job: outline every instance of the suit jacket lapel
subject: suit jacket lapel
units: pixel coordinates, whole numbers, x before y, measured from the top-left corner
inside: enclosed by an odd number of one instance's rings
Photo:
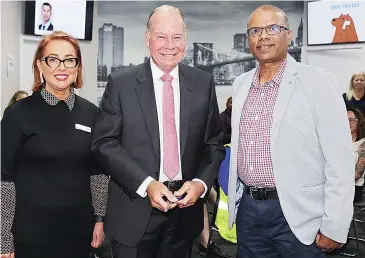
[[[193,86],[194,86],[193,82],[189,80],[189,76],[186,72],[183,65],[179,65],[179,75],[180,97],[180,151],[181,159],[183,156],[186,142],[188,134],[189,125],[191,112],[192,100],[192,94]]]
[[[273,148],[275,145],[282,119],[286,110],[291,97],[293,91],[296,78],[297,70],[297,65],[295,60],[288,54],[287,60],[287,64],[285,69],[282,81],[279,87],[279,91],[275,105],[273,114],[274,112],[273,122],[271,130],[271,147]]]
[[[154,89],[153,84],[152,72],[150,66],[150,62],[148,59],[143,65],[140,73],[136,79],[141,83],[135,90],[143,116],[146,126],[148,132],[152,143],[157,160],[160,162],[160,146],[159,129],[157,111]]]

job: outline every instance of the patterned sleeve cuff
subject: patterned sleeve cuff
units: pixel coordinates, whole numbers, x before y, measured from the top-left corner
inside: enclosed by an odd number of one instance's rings
[[[108,188],[109,177],[105,175],[101,174],[97,175],[94,175],[90,176],[90,185],[92,198],[92,202],[94,209],[94,214],[98,216],[105,216],[106,211]]]
[[[14,218],[15,211],[16,195],[15,186],[13,182],[5,182],[1,181],[1,254],[5,254],[9,253],[14,252],[14,246],[13,235],[11,231]]]

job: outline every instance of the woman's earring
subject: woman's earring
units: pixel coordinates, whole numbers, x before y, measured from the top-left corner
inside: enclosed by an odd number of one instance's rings
[[[77,73],[75,76],[74,83],[76,83],[77,77]]]
[[[44,75],[40,74],[40,78],[41,84],[44,84],[44,81],[43,76]]]

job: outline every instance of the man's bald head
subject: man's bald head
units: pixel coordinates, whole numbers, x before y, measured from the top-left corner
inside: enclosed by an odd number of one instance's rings
[[[149,16],[147,23],[147,31],[150,31],[152,26],[153,18],[156,14],[171,14],[178,13],[181,17],[183,22],[184,30],[188,29],[187,28],[186,22],[184,16],[184,15],[181,10],[173,6],[168,5],[165,5],[158,7],[152,11],[150,15]]]
[[[147,24],[145,35],[146,44],[150,51],[151,57],[155,64],[165,73],[170,73],[184,57],[186,48],[186,40],[187,32],[184,17],[181,11],[175,7],[167,5],[156,8],[150,15]]]
[[[252,12],[248,21],[247,27],[249,28],[250,27],[250,23],[252,16],[258,12],[266,11],[267,12],[275,12],[281,14],[283,17],[284,24],[288,29],[289,27],[289,22],[287,14],[281,9],[275,6],[271,5],[261,5]]]

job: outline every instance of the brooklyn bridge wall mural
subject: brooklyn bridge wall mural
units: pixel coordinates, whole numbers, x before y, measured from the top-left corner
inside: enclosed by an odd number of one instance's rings
[[[145,44],[144,35],[147,19],[153,9],[164,4],[169,4],[180,8],[184,13],[188,28],[188,32],[186,52],[183,63],[206,71],[214,75],[217,94],[220,111],[224,111],[226,99],[231,95],[233,80],[239,75],[256,67],[256,62],[250,52],[246,33],[247,27],[247,22],[251,12],[260,5],[270,3],[266,1],[234,1],[230,2],[222,1],[175,1],[171,2],[153,1],[97,1],[98,9],[98,15],[96,22],[98,29],[98,46],[97,103],[99,103],[107,81],[107,77],[110,73],[128,66],[143,63],[149,56],[149,52]],[[277,1],[273,3],[285,11],[289,18],[289,27],[293,33],[293,40],[289,48],[289,53],[299,62],[301,58],[301,50],[303,34],[303,26],[302,21],[304,6],[303,1]]]

